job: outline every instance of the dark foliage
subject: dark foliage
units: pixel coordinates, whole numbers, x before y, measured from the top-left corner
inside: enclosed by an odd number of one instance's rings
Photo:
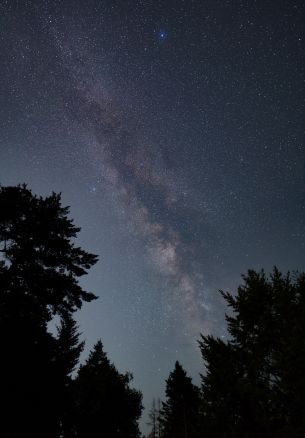
[[[84,347],[84,342],[79,342],[79,334],[76,323],[73,319],[71,315],[68,313],[61,317],[61,323],[59,327],[57,327],[58,332],[57,341],[57,351],[56,353],[58,369],[62,375],[59,376],[60,380],[61,395],[60,398],[57,402],[61,409],[61,433],[64,438],[75,437],[75,400],[73,392],[73,381],[71,376],[78,363],[79,357]]]
[[[75,246],[73,241],[79,230],[68,217],[68,209],[61,206],[60,195],[53,194],[46,198],[36,197],[24,186],[0,188],[0,327],[1,359],[0,364],[1,412],[0,435],[5,438],[13,438],[22,436],[37,437],[57,437],[61,432],[64,413],[65,390],[68,386],[71,373],[77,362],[82,345],[78,343],[78,335],[71,313],[81,307],[83,301],[91,301],[96,296],[83,290],[78,283],[78,279],[96,262],[97,257]],[[62,322],[58,338],[48,332],[48,324],[55,315],[59,315]]]
[[[34,438],[76,438],[100,436],[134,438],[139,437],[138,422],[142,409],[140,393],[129,387],[132,375],[119,373],[109,361],[103,351],[101,342],[97,343],[85,365],[80,368],[76,380],[71,379],[77,365],[83,346],[79,341],[79,333],[72,313],[81,308],[83,302],[95,299],[95,295],[82,289],[77,280],[97,262],[97,257],[74,245],[74,240],[79,230],[68,217],[69,209],[61,206],[60,195],[54,194],[46,198],[36,197],[24,186],[0,188],[0,339],[2,355],[0,363],[1,411],[0,436],[4,438],[15,438],[23,436]],[[48,324],[57,315],[60,319],[57,336],[48,332]]]
[[[78,438],[92,438],[104,436],[108,438],[136,438],[140,436],[137,422],[141,414],[142,408],[142,394],[129,386],[132,376],[129,374],[121,374],[109,360],[103,349],[102,341],[98,341],[91,352],[85,364],[80,367],[77,377],[74,383],[74,391],[76,403],[76,430]]]
[[[1,284],[5,293],[10,301],[22,299],[28,305],[26,309],[19,306],[20,312],[24,310],[29,316],[29,305],[32,313],[41,317],[43,321],[48,321],[56,314],[75,311],[81,307],[83,301],[90,301],[96,297],[91,293],[84,291],[78,283],[78,278],[86,274],[88,269],[97,262],[97,257],[74,245],[73,241],[80,229],[74,226],[73,221],[68,218],[69,208],[61,206],[60,195],[54,193],[50,196],[45,198],[35,196],[24,186],[0,188],[0,240],[3,259],[1,274]]]
[[[69,209],[61,206],[60,195],[54,194],[45,198],[35,196],[24,186],[0,187],[0,336],[1,354],[0,367],[1,408],[0,437],[15,438],[23,436],[34,438],[91,438],[104,436],[108,438],[140,438],[138,422],[142,409],[142,397],[140,392],[130,387],[131,374],[121,374],[109,360],[99,340],[74,379],[72,375],[77,366],[83,346],[73,314],[83,303],[96,299],[95,295],[82,289],[77,281],[97,262],[97,257],[76,246],[74,241],[79,230],[68,217]],[[232,312],[227,317],[229,340],[225,341],[211,336],[202,336],[199,343],[206,371],[202,377],[201,392],[177,361],[166,383],[166,400],[158,410],[154,404],[150,415],[152,430],[150,436],[164,438],[255,438],[283,437],[300,438],[305,434],[305,274],[284,276],[275,268],[269,279],[261,272],[249,271],[235,296],[221,292]],[[47,327],[54,317],[61,319],[57,334],[50,333]]]
[[[290,275],[284,276],[275,268],[269,280],[264,274],[251,271],[244,278],[244,284],[238,288],[237,296],[226,293],[221,293],[234,313],[227,317],[230,339],[227,343],[209,336],[202,336],[200,343],[201,352],[207,368],[206,375],[202,376],[203,407],[206,436],[221,437],[268,437],[272,436],[283,437],[304,437],[305,424],[305,274],[296,275],[293,280]]]
[[[199,388],[192,384],[192,379],[188,377],[186,372],[178,361],[176,361],[174,370],[170,374],[166,382],[166,401],[162,403],[161,416],[161,436],[165,438],[194,438],[199,436]]]

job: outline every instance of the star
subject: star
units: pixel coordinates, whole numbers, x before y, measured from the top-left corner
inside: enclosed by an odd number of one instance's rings
[[[162,31],[160,31],[159,34],[159,38],[160,40],[164,40],[166,37],[166,33]]]

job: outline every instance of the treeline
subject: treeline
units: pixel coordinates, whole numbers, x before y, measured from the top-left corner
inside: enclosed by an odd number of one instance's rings
[[[0,344],[1,351],[0,370],[0,434],[1,438],[64,438],[115,437],[134,438],[140,436],[138,424],[142,409],[142,394],[130,387],[131,374],[121,374],[109,360],[100,341],[96,343],[84,365],[80,366],[74,376],[84,344],[79,341],[79,333],[73,315],[84,303],[96,299],[95,295],[82,289],[77,281],[97,262],[97,257],[76,246],[74,241],[79,230],[68,217],[69,209],[61,206],[60,195],[54,194],[45,198],[35,196],[24,186],[0,188]],[[56,316],[60,321],[56,334],[49,332],[48,325]]]
[[[239,287],[236,296],[221,292],[231,311],[226,317],[229,336],[228,342],[212,336],[202,336],[199,342],[203,363],[200,387],[195,386],[178,361],[166,382],[166,402],[154,404],[150,413],[151,432],[148,438],[208,438],[289,437],[300,438],[305,436],[305,274],[283,275],[275,268],[269,279],[263,272],[250,271],[243,278],[243,284]]]
[[[101,341],[97,341],[84,364],[79,366],[79,357],[84,347],[74,317],[75,312],[85,303],[97,299],[94,294],[83,289],[77,281],[97,262],[97,257],[76,246],[75,239],[79,230],[68,217],[69,209],[61,205],[60,195],[54,194],[45,198],[34,196],[26,186],[0,187],[0,341],[1,349],[0,372],[1,403],[0,416],[0,436],[4,438],[30,437],[35,438],[98,438],[139,438],[140,434],[138,423],[142,410],[142,394],[131,387],[132,374],[121,374],[107,357]],[[150,414],[151,438],[206,438],[305,437],[305,274],[282,275],[276,268],[269,278],[262,272],[249,271],[235,295],[221,292],[230,309],[227,317],[228,341],[210,336],[202,336],[199,345],[203,362],[200,388],[194,385],[180,363],[176,363],[166,382],[166,401],[154,402]],[[55,317],[60,321],[56,333],[50,332],[47,327]]]

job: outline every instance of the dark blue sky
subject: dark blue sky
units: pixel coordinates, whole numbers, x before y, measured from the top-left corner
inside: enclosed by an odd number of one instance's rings
[[[86,249],[100,255],[100,260],[83,284],[100,296],[99,300],[85,307],[79,315],[80,327],[89,349],[100,336],[110,357],[119,369],[133,371],[136,386],[143,390],[145,404],[149,406],[153,397],[163,396],[164,381],[178,358],[198,383],[198,372],[203,370],[196,342],[200,332],[225,336],[224,307],[217,293],[220,288],[234,290],[243,272],[250,268],[265,268],[268,272],[274,264],[283,270],[305,269],[305,119],[305,42],[304,38],[305,4],[301,1],[148,0],[88,1],[0,1],[1,74],[0,91],[0,183],[4,185],[26,182],[35,193],[46,195],[53,190],[62,192],[64,203],[71,206],[71,215],[82,228],[80,242]]]

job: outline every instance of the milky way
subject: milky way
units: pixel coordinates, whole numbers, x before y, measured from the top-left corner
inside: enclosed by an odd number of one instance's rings
[[[193,337],[208,328],[209,318],[206,311],[210,310],[207,294],[205,298],[201,272],[192,267],[192,263],[187,263],[196,255],[198,242],[190,244],[185,238],[177,225],[176,215],[180,216],[185,222],[189,221],[190,209],[184,202],[184,194],[191,191],[188,182],[175,172],[167,170],[161,150],[155,160],[156,147],[138,138],[135,133],[130,131],[120,116],[119,111],[111,102],[111,97],[104,88],[105,81],[96,76],[96,72],[90,75],[90,54],[80,53],[76,47],[64,47],[64,43],[59,41],[58,35],[55,34],[63,63],[68,66],[75,92],[79,101],[79,119],[87,121],[82,125],[92,139],[87,141],[87,151],[90,155],[96,172],[98,184],[105,182],[109,184],[109,190],[114,192],[120,206],[126,210],[126,227],[144,241],[144,250],[151,260],[152,264],[165,280],[165,291],[162,302],[164,314],[169,318],[169,313],[183,323],[186,333],[191,328]],[[197,213],[195,208],[193,213],[207,216],[207,209]],[[87,62],[80,67],[76,61],[81,58]],[[163,213],[154,218],[155,211]]]
[[[85,286],[99,295],[99,300],[83,308],[78,318],[88,350],[98,337],[102,338],[106,350],[119,369],[133,371],[136,385],[142,389],[146,406],[156,397],[163,394],[164,382],[176,359],[180,360],[198,383],[198,373],[204,370],[196,347],[200,331],[226,337],[224,318],[225,309],[217,289],[236,289],[242,273],[251,268],[270,270],[275,263],[282,270],[304,269],[305,230],[304,73],[304,4],[296,1],[257,2],[253,1],[112,1],[90,2],[1,2],[1,108],[0,181],[2,185],[26,182],[36,193],[47,195],[53,190],[62,192],[63,202],[71,206],[71,215],[82,229],[79,244],[100,255],[100,261],[85,281]]]

